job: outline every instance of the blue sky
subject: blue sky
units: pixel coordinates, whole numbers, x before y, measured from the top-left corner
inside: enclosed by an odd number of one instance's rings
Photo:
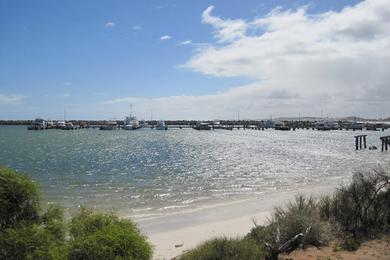
[[[211,49],[218,51],[219,58],[231,55],[225,51],[230,50],[247,41],[274,31],[259,26],[253,30],[245,29],[245,36],[232,35],[232,39],[225,41],[220,36],[225,28],[234,28],[235,22],[224,26],[223,21],[239,21],[249,28],[254,21],[269,17],[277,9],[276,18],[280,20],[283,14],[291,15],[301,8],[305,9],[304,17],[320,16],[327,12],[342,13],[346,6],[356,7],[360,1],[347,0],[321,1],[178,1],[52,1],[12,1],[0,0],[0,119],[27,119],[38,117],[61,118],[65,108],[69,118],[82,119],[122,118],[131,103],[139,117],[148,118],[151,110],[159,117],[168,119],[179,118],[230,118],[238,110],[249,118],[262,118],[271,113],[289,116],[291,111],[289,103],[277,103],[265,105],[268,101],[259,99],[247,102],[224,95],[242,88],[253,88],[253,83],[264,93],[271,93],[267,97],[272,99],[275,92],[279,96],[294,95],[294,86],[266,86],[265,81],[238,69],[232,74],[216,72],[225,70],[219,59],[207,59]],[[294,101],[295,113],[315,115],[306,103],[310,96]],[[264,74],[267,79],[275,74],[259,70],[258,74]],[[211,10],[208,21],[204,10],[212,6]],[[300,97],[308,91],[300,90],[295,94]],[[218,105],[206,109],[208,101]],[[370,111],[367,116],[376,116],[378,111]],[[329,109],[329,115],[342,116],[334,112]],[[321,94],[333,96],[335,92]],[[383,80],[379,74],[379,85]],[[354,113],[353,109],[344,113]],[[381,1],[371,0],[374,4]],[[210,68],[210,63],[216,67]]]

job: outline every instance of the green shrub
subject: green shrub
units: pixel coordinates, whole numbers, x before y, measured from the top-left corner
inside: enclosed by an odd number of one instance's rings
[[[343,234],[349,233],[356,237],[364,237],[368,238],[384,232],[388,232],[390,225],[390,175],[382,169],[378,169],[363,173],[358,173],[354,174],[351,184],[340,188],[334,195],[325,197],[321,201],[319,206],[322,218],[330,221],[339,225]]]
[[[69,259],[92,259],[140,259],[151,259],[152,255],[152,249],[144,237],[133,222],[129,220],[121,219],[113,215],[103,214],[92,214],[89,210],[82,209],[79,214],[72,219],[70,226],[70,231],[71,239],[69,249]]]
[[[49,205],[46,210],[42,213],[39,206],[39,189],[30,178],[6,168],[0,168],[0,259],[40,259],[44,260],[83,259],[150,259],[152,255],[152,250],[145,237],[141,235],[135,224],[129,220],[122,220],[113,215],[96,214],[84,209],[72,219],[69,231],[64,220],[63,208],[55,205]]]
[[[40,221],[41,224],[45,226],[48,231],[53,237],[55,239],[59,241],[65,241],[66,231],[67,233],[66,226],[64,219],[64,215],[63,208],[62,208],[57,205],[49,205],[45,213],[41,216]]]
[[[31,179],[28,176],[22,175],[11,169],[0,167],[0,230],[4,229],[16,223],[23,222],[33,222],[38,220],[39,214],[39,190],[37,184],[33,183]]]
[[[45,226],[34,224],[23,224],[18,226],[7,228],[0,235],[0,259],[49,259],[65,259],[63,252],[63,243],[56,238]]]
[[[280,207],[276,208],[272,216],[268,221],[267,226],[257,226],[252,229],[248,235],[256,240],[260,243],[267,242],[278,247],[299,233],[305,234],[303,243],[306,245],[313,245],[317,246],[325,243],[330,239],[331,235],[328,231],[328,227],[327,223],[321,220],[320,213],[318,209],[316,201],[312,197],[306,198],[302,196],[297,196],[294,201],[289,203],[284,207]],[[306,230],[310,227],[310,231],[306,234]]]
[[[224,260],[222,259],[231,260],[239,260],[264,259],[265,255],[264,247],[257,245],[255,241],[250,239],[238,239],[218,238],[206,242],[193,249],[179,257],[180,260]]]
[[[276,208],[266,226],[260,226],[256,225],[248,234],[247,237],[255,240],[259,244],[263,244],[267,243],[268,259],[277,259],[280,247],[295,236],[299,234],[303,234],[302,245],[311,245],[318,246],[327,243],[331,237],[331,233],[329,231],[328,223],[321,220],[320,213],[316,202],[312,197],[306,198],[302,196],[297,196],[294,201],[289,203],[284,207],[280,207]]]

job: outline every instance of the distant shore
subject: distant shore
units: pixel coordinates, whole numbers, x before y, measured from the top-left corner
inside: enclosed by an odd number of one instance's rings
[[[351,117],[336,117],[335,120],[340,121],[351,121],[356,120],[360,122],[385,123],[390,123],[390,117],[377,119],[378,118],[367,118],[355,117],[349,116]],[[66,121],[77,124],[102,125],[112,120],[107,120],[99,119],[101,120],[85,119],[67,119]],[[11,119],[7,120],[0,120],[0,125],[31,125],[35,119],[26,119],[14,120]],[[272,120],[287,121],[295,121],[310,122],[320,120],[322,119],[319,117],[302,117],[298,118],[292,117],[279,117]],[[193,125],[200,120],[190,119],[178,119],[172,120],[164,120],[169,125]],[[247,122],[250,124],[261,121],[265,121],[269,119],[242,119],[240,120],[218,120],[219,122],[229,124],[242,124],[243,122]],[[144,120],[144,122],[153,124],[158,122],[158,120]],[[201,120],[199,121],[212,122],[216,120]],[[114,120],[119,122],[124,120]]]

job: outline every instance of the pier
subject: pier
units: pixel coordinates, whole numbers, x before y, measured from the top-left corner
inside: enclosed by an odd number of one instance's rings
[[[390,144],[390,136],[382,136],[384,137],[380,137],[381,143],[382,143],[381,146],[381,150],[382,152],[387,151],[388,151],[388,147]]]

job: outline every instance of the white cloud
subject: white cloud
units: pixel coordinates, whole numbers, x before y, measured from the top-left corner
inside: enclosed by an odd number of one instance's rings
[[[19,104],[25,97],[26,96],[20,95],[12,95],[0,94],[0,105],[12,105]]]
[[[111,22],[106,22],[105,27],[108,28],[112,28],[116,26],[116,24],[115,23],[110,21]]]
[[[192,44],[192,40],[186,40],[181,42],[180,42],[176,45],[180,46],[191,45]]]
[[[218,17],[210,15],[213,10],[214,10],[214,6],[209,6],[202,14],[202,21],[203,23],[212,25],[215,29],[214,34],[215,38],[217,38],[219,42],[230,42],[241,38],[245,35],[247,28],[247,23],[243,20],[239,19],[233,20],[228,19],[224,20]]]
[[[366,0],[354,6],[347,7],[338,12],[329,12],[313,15],[309,14],[307,7],[302,7],[295,10],[284,10],[280,8],[275,9],[265,16],[248,21],[240,20],[225,20],[211,15],[213,6],[206,9],[202,15],[203,22],[212,25],[218,42],[225,42],[225,45],[214,44],[200,50],[186,63],[186,67],[204,74],[219,77],[244,77],[253,79],[257,91],[283,91],[296,94],[305,98],[305,102],[312,100],[311,105],[316,107],[319,96],[333,97],[340,114],[340,109],[346,109],[341,105],[355,100],[361,107],[366,99],[384,106],[389,107],[384,101],[390,101],[390,74],[387,70],[390,66],[390,6],[388,0]]]
[[[163,41],[170,40],[171,38],[171,36],[169,35],[164,35],[160,37],[160,40]]]
[[[278,116],[320,116],[322,110],[328,116],[341,116],[354,115],[371,117],[388,116],[390,108],[390,6],[387,0],[367,0],[355,5],[347,7],[337,12],[333,11],[312,15],[306,6],[293,10],[286,10],[276,8],[263,17],[257,17],[251,20],[223,19],[212,15],[213,7],[207,8],[202,15],[202,22],[213,26],[216,42],[196,48],[196,52],[187,62],[184,67],[212,77],[241,77],[251,79],[252,83],[209,95],[197,96],[174,96],[155,98],[123,98],[109,101],[105,105],[126,111],[129,102],[148,111],[159,111],[161,118],[191,118],[196,119],[235,118],[239,110],[242,118],[265,118],[271,115]]]
[[[133,25],[132,30],[137,31],[141,30],[141,26],[134,26]]]

